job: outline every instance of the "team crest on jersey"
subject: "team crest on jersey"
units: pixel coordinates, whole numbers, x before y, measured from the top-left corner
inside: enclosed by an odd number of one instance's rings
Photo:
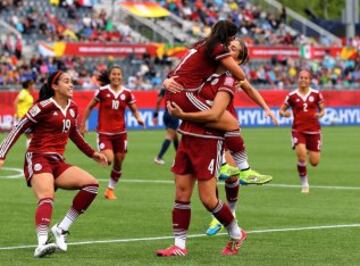
[[[105,96],[109,98],[110,97],[112,96],[108,93],[108,94]]]
[[[214,78],[211,82],[211,85],[216,85],[218,83],[219,79],[217,77],[215,80]]]
[[[120,99],[124,101],[126,97],[124,94],[121,94],[120,97]]]
[[[314,100],[315,100],[313,96],[310,96],[309,99],[310,102],[314,102]]]
[[[70,109],[69,112],[71,117],[75,118],[75,111],[72,109]]]
[[[58,114],[57,110],[56,112],[55,110],[53,113],[53,116],[57,116]]]
[[[42,169],[42,165],[40,163],[36,163],[34,166],[34,171],[40,171]]]
[[[100,143],[99,147],[101,150],[105,148],[105,144],[104,143]]]
[[[33,117],[34,117],[38,114],[40,113],[41,109],[36,105],[34,105],[29,111],[30,115]]]

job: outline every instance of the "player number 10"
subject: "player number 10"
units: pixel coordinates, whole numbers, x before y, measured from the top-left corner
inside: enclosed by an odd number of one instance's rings
[[[119,107],[119,101],[117,100],[112,100],[112,109],[116,109],[116,111]]]

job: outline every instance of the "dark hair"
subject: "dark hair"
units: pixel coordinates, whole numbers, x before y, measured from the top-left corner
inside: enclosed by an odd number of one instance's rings
[[[237,59],[240,61],[239,64],[240,65],[244,64],[249,61],[249,52],[248,48],[246,44],[243,40],[239,39],[237,39],[241,47],[241,49],[240,51]]]
[[[231,22],[227,20],[220,20],[213,26],[210,34],[205,40],[205,44],[207,49],[208,55],[212,55],[214,49],[218,43],[219,43],[223,44],[227,49],[230,39],[230,38],[235,36],[238,30],[237,26]]]
[[[119,69],[122,73],[122,70],[120,66],[116,65],[113,66],[109,68],[111,69],[107,70],[106,70],[102,72],[101,72],[97,79],[98,79],[98,80],[100,84],[100,86],[104,86],[108,84],[110,84],[110,80],[109,77],[113,69]]]
[[[301,72],[307,72],[309,75],[309,77],[311,80],[313,76],[311,70],[307,69],[300,69],[299,74],[298,72],[298,76],[299,76]]]
[[[51,98],[53,95],[54,97],[54,91],[52,87],[53,84],[58,84],[59,79],[63,72],[61,71],[57,71],[53,73],[48,77],[48,78],[41,88],[39,93],[39,97],[37,101],[38,102]]]
[[[28,89],[34,84],[34,81],[32,80],[27,80],[23,82],[22,85],[23,88]]]

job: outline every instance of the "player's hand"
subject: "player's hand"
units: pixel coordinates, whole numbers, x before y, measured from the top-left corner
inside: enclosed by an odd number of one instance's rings
[[[138,118],[140,119],[137,119],[137,123],[143,127],[144,129],[145,127],[145,123],[142,118]]]
[[[164,85],[165,89],[173,93],[181,92],[184,89],[182,85],[175,81],[175,78],[178,76],[175,76],[164,80],[163,83],[163,87]]]
[[[86,127],[84,123],[81,123],[79,126],[79,130],[82,135],[83,135],[87,132]]]
[[[265,113],[266,117],[270,117],[272,121],[274,124],[274,125],[278,126],[279,124],[279,123],[274,113],[270,110],[265,110]]]
[[[0,159],[0,170],[2,168],[5,162],[5,160]]]
[[[319,119],[324,116],[324,113],[317,113],[315,114],[316,118],[318,118]]]
[[[108,161],[105,155],[99,152],[95,152],[92,157],[94,160],[102,166],[108,166]]]
[[[184,113],[182,109],[174,102],[172,102],[168,101],[167,104],[167,108],[170,114],[171,115],[177,117],[181,119],[182,118]]]
[[[152,121],[153,125],[158,125],[158,118],[152,118]]]
[[[280,116],[288,118],[291,117],[291,113],[289,111],[286,111],[278,113],[280,114]]]

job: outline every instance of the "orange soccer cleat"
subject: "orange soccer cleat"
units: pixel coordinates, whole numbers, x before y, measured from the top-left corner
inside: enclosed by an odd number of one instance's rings
[[[188,253],[187,249],[183,249],[177,246],[173,245],[165,249],[159,250],[156,251],[156,255],[159,256],[163,257],[178,256],[186,256]]]
[[[116,200],[117,198],[115,194],[113,189],[109,188],[108,187],[105,191],[104,195],[106,199],[111,200]]]
[[[242,237],[238,240],[233,239],[229,241],[228,242],[226,246],[222,251],[222,255],[228,256],[235,255],[239,252],[238,251],[243,243],[246,239],[247,237],[247,233],[243,230],[241,228]]]

